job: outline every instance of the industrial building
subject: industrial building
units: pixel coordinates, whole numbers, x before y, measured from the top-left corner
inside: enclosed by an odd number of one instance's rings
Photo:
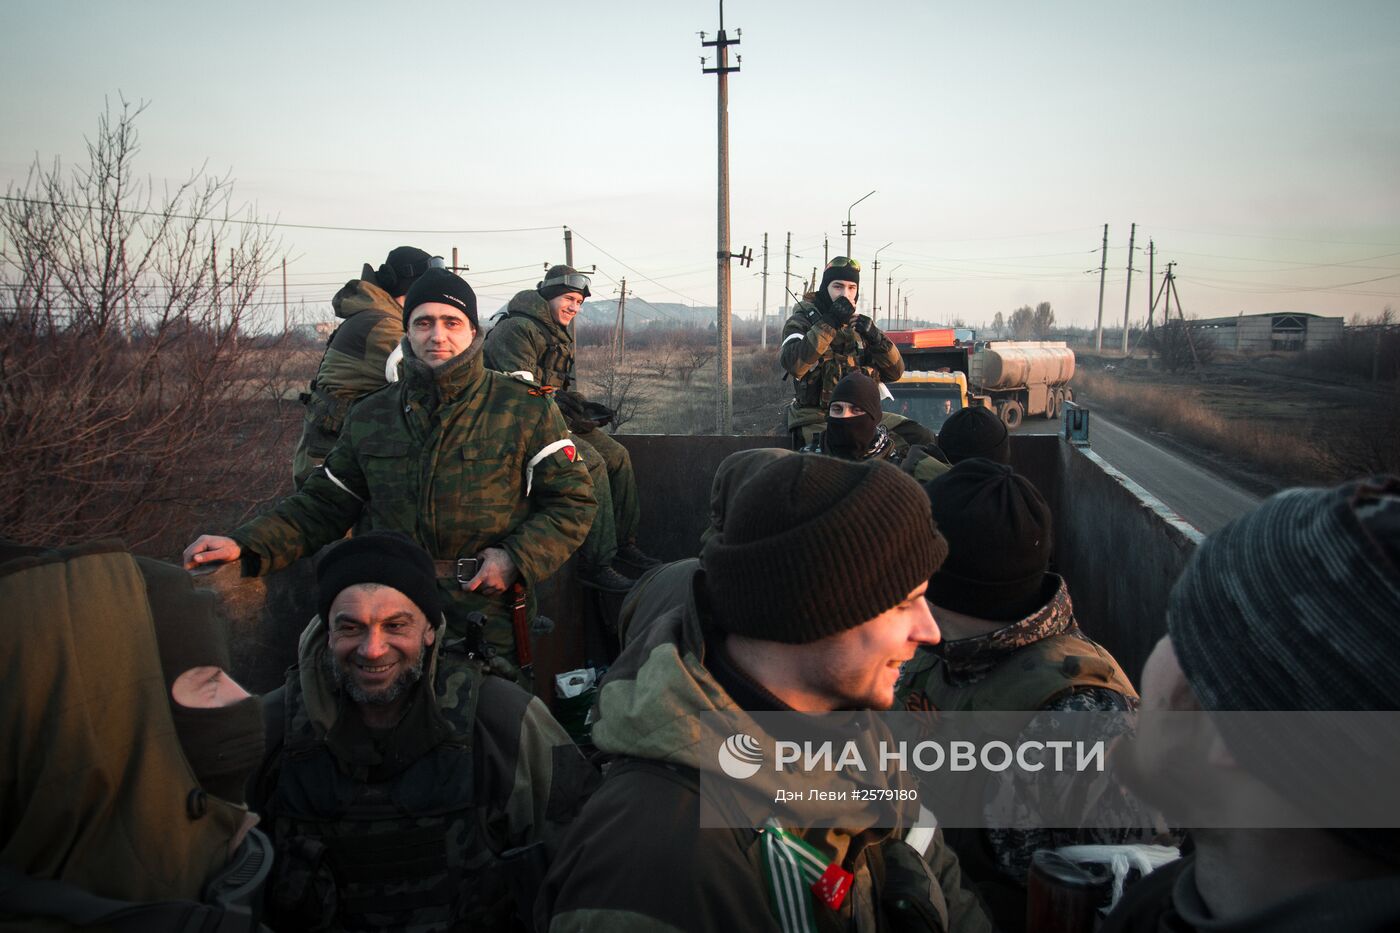
[[[1210,335],[1216,347],[1227,352],[1252,353],[1311,350],[1337,342],[1342,336],[1344,319],[1340,317],[1326,317],[1309,313],[1284,313],[1241,315],[1192,321],[1194,327]]]

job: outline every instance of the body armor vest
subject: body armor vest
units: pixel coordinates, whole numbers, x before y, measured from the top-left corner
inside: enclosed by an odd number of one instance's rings
[[[325,743],[323,730],[309,719],[296,668],[289,673],[286,685],[285,739],[283,760],[268,808],[277,847],[272,902],[275,922],[288,928],[353,930],[477,928],[496,929],[506,925],[514,905],[501,862],[487,841],[474,774],[471,738],[482,674],[474,664],[448,662],[439,655],[435,688],[440,713],[452,729],[449,737],[387,780],[377,784],[350,776]]]

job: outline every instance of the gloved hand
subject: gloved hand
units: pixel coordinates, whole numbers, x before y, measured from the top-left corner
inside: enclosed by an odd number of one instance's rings
[[[866,338],[875,328],[873,321],[869,316],[863,315],[856,315],[852,326],[859,335]]]
[[[827,315],[828,320],[834,327],[840,327],[850,322],[855,313],[855,308],[848,299],[843,296],[832,301],[830,310]]]

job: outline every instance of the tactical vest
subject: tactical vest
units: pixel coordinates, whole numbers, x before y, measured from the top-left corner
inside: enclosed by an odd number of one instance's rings
[[[272,903],[276,922],[282,927],[308,930],[457,929],[498,929],[507,927],[514,903],[504,866],[487,841],[474,774],[471,740],[482,675],[475,663],[447,661],[440,656],[434,685],[440,712],[452,729],[452,736],[385,783],[368,783],[351,777],[341,767],[309,718],[296,668],[289,672],[286,684],[285,738],[282,764],[268,807],[277,848]]]
[[[807,374],[795,382],[795,405],[802,407],[826,409],[835,386],[848,373],[859,370],[879,384],[882,378],[877,368],[862,362],[866,349],[861,338],[852,327],[838,328],[827,350]],[[813,305],[807,304],[805,311],[809,327],[821,320],[821,312]]]
[[[1110,689],[1136,701],[1137,693],[1116,660],[1096,643],[1064,632],[1035,642],[1010,653],[1001,663],[975,682],[957,685],[948,682],[937,654],[923,650],[905,666],[899,692],[905,708],[951,712],[988,711],[1027,711],[1026,720],[1067,691],[1089,688]],[[1023,929],[1027,890],[1002,874],[984,829],[945,828],[945,841],[956,851],[965,876],[974,883],[1000,929]],[[969,789],[980,790],[980,785],[968,784]],[[963,807],[974,805],[974,801],[963,801]]]

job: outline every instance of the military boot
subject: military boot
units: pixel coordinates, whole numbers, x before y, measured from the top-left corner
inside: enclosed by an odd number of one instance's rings
[[[590,588],[611,593],[624,593],[629,592],[636,582],[633,578],[624,575],[610,566],[605,565],[600,568],[580,568],[578,579],[581,584]]]
[[[642,573],[663,563],[663,562],[647,554],[639,548],[635,542],[629,542],[618,547],[615,558],[616,561],[626,565],[624,569],[635,570]]]

